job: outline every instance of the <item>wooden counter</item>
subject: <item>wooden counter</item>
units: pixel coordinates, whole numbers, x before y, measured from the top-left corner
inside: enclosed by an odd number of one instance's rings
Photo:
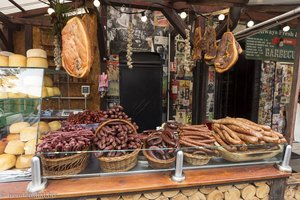
[[[146,191],[157,190],[161,190],[211,185],[215,185],[246,182],[251,182],[261,180],[268,180],[288,178],[290,174],[288,173],[281,172],[271,165],[258,165],[260,166],[239,167],[198,170],[193,170],[185,171],[186,181],[177,184],[170,179],[171,173],[153,173],[132,175],[114,176],[105,177],[85,178],[57,180],[48,180],[48,185],[44,192],[33,194],[27,193],[26,189],[28,182],[6,183],[0,183],[0,199],[28,199],[28,197],[45,198],[57,198],[70,197],[91,196],[111,194],[115,194]]]

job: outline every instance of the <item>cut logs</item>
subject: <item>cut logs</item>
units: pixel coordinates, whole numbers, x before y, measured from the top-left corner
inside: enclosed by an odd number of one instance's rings
[[[108,197],[102,197],[101,200],[119,200],[120,198],[120,196],[112,196]]]
[[[180,191],[183,192],[181,193],[188,197],[193,195],[194,194],[199,190],[195,189],[184,189]]]
[[[180,193],[175,196],[170,199],[172,200],[188,200],[188,198],[184,195],[181,193]]]
[[[139,200],[141,196],[141,194],[131,194],[129,195],[122,195],[122,199],[125,200]]]
[[[202,187],[204,188],[200,188],[199,191],[204,194],[208,194],[215,190],[217,188],[213,187]]]
[[[256,189],[255,186],[251,185],[249,185],[243,189],[242,190],[242,196],[244,200],[252,200],[254,197],[256,193]]]
[[[191,197],[190,195],[189,200],[206,200],[206,196],[202,193],[201,192],[198,192],[194,193]]]
[[[222,192],[225,192],[232,188],[232,185],[226,185],[224,186],[218,186],[217,189]]]
[[[240,194],[241,196],[240,190],[236,189],[238,188],[232,187],[228,189],[225,193],[225,200],[240,200]]]
[[[207,199],[208,200],[223,200],[224,199],[224,195],[221,191],[217,190],[216,190],[212,191],[212,192],[208,194]]]
[[[265,183],[260,186],[256,188],[256,196],[260,198],[264,198],[267,197],[270,191],[270,187]]]
[[[170,198],[175,196],[180,192],[177,190],[173,191],[164,191],[163,194],[164,196]]]
[[[241,190],[250,184],[236,184],[235,187]]]
[[[144,193],[144,196],[149,199],[154,199],[158,198],[161,194],[161,192],[154,192],[150,193]]]

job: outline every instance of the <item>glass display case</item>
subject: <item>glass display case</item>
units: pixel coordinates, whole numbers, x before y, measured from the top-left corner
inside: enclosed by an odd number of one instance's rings
[[[30,167],[31,159],[35,153],[39,129],[38,123],[40,119],[42,98],[42,90],[44,69],[34,68],[0,68],[0,181],[17,181],[30,179]]]

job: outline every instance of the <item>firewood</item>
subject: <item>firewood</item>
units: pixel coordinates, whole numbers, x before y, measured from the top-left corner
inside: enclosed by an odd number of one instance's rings
[[[249,185],[243,189],[242,192],[242,196],[244,200],[252,200],[252,199],[255,195],[256,194],[256,190],[255,186],[251,185]]]
[[[219,186],[216,188],[222,192],[225,192],[232,188],[232,185],[227,185],[223,186]]]
[[[191,200],[206,200],[206,196],[202,193],[201,192],[197,192],[195,193],[187,199]]]
[[[163,191],[163,195],[166,197],[170,198],[175,196],[180,192],[178,190],[175,190],[171,191]]]
[[[170,199],[172,200],[188,200],[188,198],[184,195],[181,193],[180,193],[175,196]]]
[[[250,184],[236,184],[235,187],[241,190],[248,186]]]
[[[131,194],[127,195],[122,195],[123,200],[139,200],[141,196],[141,194]]]
[[[182,189],[181,191],[184,195],[188,197],[193,195],[194,194],[199,190],[195,189]]]
[[[217,188],[213,187],[205,187],[201,188],[198,190],[204,194],[208,194],[215,190]]]
[[[150,193],[144,193],[144,196],[149,199],[154,199],[158,198],[161,194],[161,192],[154,192]]]
[[[119,200],[120,198],[120,196],[111,196],[107,197],[101,197],[101,200]]]
[[[236,189],[238,188],[233,187],[231,188],[229,188],[228,191],[225,192],[225,200],[240,200],[240,194],[241,196],[240,190]]]
[[[212,191],[212,192],[208,194],[207,199],[208,200],[223,200],[224,199],[224,195],[221,191],[217,190],[216,190]]]
[[[270,189],[270,187],[266,184],[262,184],[262,185],[256,188],[256,196],[260,198],[263,198],[269,195]]]
[[[254,185],[258,187],[263,185],[267,185],[267,182],[263,181],[259,181],[261,182],[254,182]]]

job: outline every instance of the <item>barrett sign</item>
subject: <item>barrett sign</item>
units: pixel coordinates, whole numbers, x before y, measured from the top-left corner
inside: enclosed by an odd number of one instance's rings
[[[246,39],[246,59],[259,60],[268,60],[279,61],[294,62],[295,56],[295,51],[297,34],[296,30],[291,30],[287,32],[282,31],[281,29],[279,30],[270,29],[265,31],[260,32],[257,34]]]

